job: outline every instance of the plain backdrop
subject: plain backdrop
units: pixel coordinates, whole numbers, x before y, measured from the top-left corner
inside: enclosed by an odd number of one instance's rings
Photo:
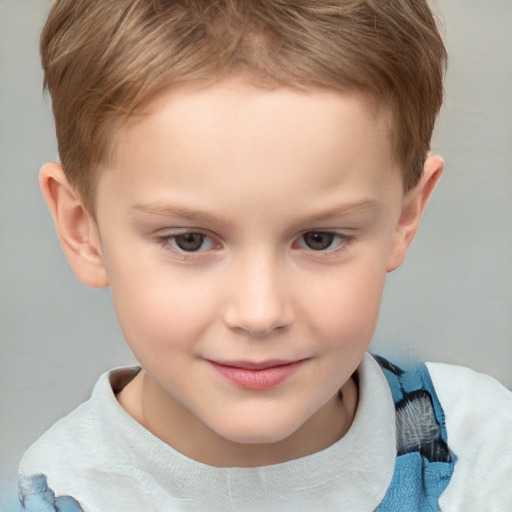
[[[402,268],[388,276],[380,320],[372,350],[396,359],[418,358],[461,364],[491,374],[512,388],[512,50],[512,0],[436,0],[436,10],[440,7],[450,59],[446,88],[447,98],[435,133],[434,150],[444,156],[447,168],[423,219],[422,226]],[[51,1],[47,0],[0,0],[0,419],[0,511],[17,510],[14,504],[16,469],[22,451],[57,419],[87,398],[98,376],[110,367],[135,363],[125,344],[116,321],[108,290],[90,290],[79,283],[74,277],[60,249],[54,228],[38,187],[38,169],[45,161],[57,159],[50,104],[41,94],[42,75],[38,54],[38,37]]]

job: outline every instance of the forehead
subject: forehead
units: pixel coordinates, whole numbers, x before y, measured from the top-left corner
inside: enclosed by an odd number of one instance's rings
[[[117,130],[118,154],[122,154],[128,144],[132,147],[130,139],[137,137],[138,130],[160,132],[163,126],[174,135],[169,143],[194,143],[201,136],[219,140],[228,137],[253,135],[265,124],[269,133],[280,131],[282,135],[299,138],[303,136],[310,138],[314,134],[316,139],[323,138],[329,141],[339,135],[350,125],[350,131],[356,128],[365,132],[369,140],[377,135],[391,150],[391,117],[389,111],[376,99],[355,91],[343,92],[325,88],[314,88],[300,89],[255,81],[236,76],[211,83],[191,83],[175,86],[158,94],[125,120]]]
[[[350,181],[376,195],[391,175],[400,182],[398,167],[393,160],[388,114],[382,109],[376,109],[365,97],[323,89],[298,90],[285,87],[260,87],[239,79],[232,79],[201,87],[182,86],[170,89],[156,97],[140,112],[128,119],[118,132],[115,163],[105,174],[120,181],[119,187],[126,187],[127,192],[143,194],[146,189],[149,201],[151,183],[159,183],[164,188],[186,191],[202,186],[213,195],[220,190],[230,197],[242,197],[242,191],[252,191],[279,200],[279,194],[295,194],[304,198],[336,189]],[[138,185],[129,189],[122,175]]]

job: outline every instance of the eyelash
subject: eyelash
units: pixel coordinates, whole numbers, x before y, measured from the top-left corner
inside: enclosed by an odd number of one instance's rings
[[[311,230],[302,234],[298,241],[301,241],[307,245],[304,240],[307,235],[327,235],[332,238],[329,244],[326,248],[316,250],[310,247],[304,247],[304,249],[313,254],[324,257],[333,256],[338,254],[343,251],[347,250],[354,239],[354,236],[350,235],[351,236],[335,231]],[[337,244],[332,248],[329,247],[337,240]]]
[[[202,253],[206,252],[215,247],[220,247],[220,244],[216,244],[209,235],[200,231],[180,231],[182,232],[171,233],[158,237],[157,239],[163,248],[170,251],[179,256],[184,260],[191,258],[206,257]],[[315,250],[310,247],[299,247],[317,257],[328,257],[337,255],[347,250],[355,239],[354,235],[349,235],[335,231],[323,230],[310,230],[301,234],[297,241],[304,241],[304,237],[309,234],[316,235],[328,235],[333,237],[333,241],[324,249]],[[178,247],[174,247],[173,245],[179,237],[183,237],[189,235],[198,235],[202,237],[201,246],[196,250],[188,251]],[[209,240],[213,247],[200,250],[206,240]],[[333,248],[329,249],[335,239],[339,239],[337,245]]]

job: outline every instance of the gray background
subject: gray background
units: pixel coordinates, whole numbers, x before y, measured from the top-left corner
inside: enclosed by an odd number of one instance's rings
[[[403,267],[389,276],[373,350],[398,359],[417,357],[466,365],[490,374],[512,388],[512,198],[512,2],[508,0],[438,0],[446,25],[446,40],[451,59],[446,85],[447,99],[436,131],[434,149],[445,157],[447,168],[425,215],[421,229]],[[0,0],[0,432],[0,510],[14,510],[14,485],[17,463],[24,449],[61,416],[87,397],[99,374],[110,367],[134,363],[118,329],[108,290],[89,290],[75,279],[60,249],[50,217],[39,191],[36,175],[41,164],[57,157],[49,102],[41,96],[42,75],[38,59],[38,38],[50,0]]]

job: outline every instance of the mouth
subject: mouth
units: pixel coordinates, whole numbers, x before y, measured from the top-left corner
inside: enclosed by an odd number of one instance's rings
[[[275,388],[284,382],[294,374],[307,359],[289,361],[273,360],[259,362],[247,361],[217,361],[207,360],[211,367],[223,377],[236,386],[242,388],[250,390],[263,390]]]

